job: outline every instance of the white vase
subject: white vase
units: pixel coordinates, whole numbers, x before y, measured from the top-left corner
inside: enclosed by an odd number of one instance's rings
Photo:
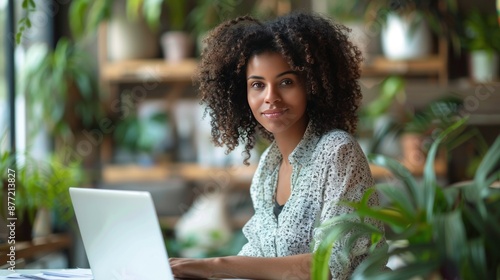
[[[194,47],[194,43],[193,40],[188,33],[180,31],[169,31],[164,33],[161,37],[161,44],[163,51],[164,57],[167,62],[178,62],[192,56]]]
[[[416,59],[428,56],[431,52],[432,39],[430,31],[425,21],[421,19],[417,26],[411,26],[415,23],[394,13],[389,13],[387,16],[387,21],[381,33],[381,44],[384,55],[389,59],[394,60]]]
[[[492,82],[498,78],[498,54],[492,51],[484,50],[478,50],[470,52],[470,73],[471,77],[474,82],[481,83]]]

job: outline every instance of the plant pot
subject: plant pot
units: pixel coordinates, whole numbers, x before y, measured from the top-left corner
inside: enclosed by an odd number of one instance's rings
[[[161,44],[163,51],[164,57],[167,62],[178,62],[192,56],[193,52],[194,45],[193,40],[190,35],[185,32],[179,31],[169,31],[164,33],[161,37]]]
[[[159,54],[159,45],[157,41],[157,34],[150,29],[144,19],[140,18],[133,21],[127,18],[126,11],[126,1],[115,1],[113,8],[113,15],[108,24],[107,54],[110,61],[133,59],[156,58]]]
[[[498,75],[498,54],[493,51],[485,50],[475,50],[470,53],[470,70],[471,79],[475,82],[480,83],[491,82],[497,79]]]
[[[47,236],[52,233],[52,221],[51,214],[49,210],[45,208],[39,208],[36,213],[36,214],[33,225],[32,234],[33,237],[43,237]]]
[[[416,59],[428,56],[431,52],[432,39],[430,31],[425,21],[421,19],[410,20],[393,13],[389,13],[387,16],[387,20],[386,25],[382,28],[381,37],[381,45],[384,55],[389,59],[393,60]],[[417,20],[420,22],[415,22]]]
[[[426,144],[429,140],[426,136],[415,133],[405,133],[401,136],[400,141],[402,156],[402,163],[414,174],[419,176],[423,173],[425,165],[427,158],[427,153],[425,148]],[[436,175],[441,175],[447,173],[447,168],[446,149],[439,149],[436,156],[434,163],[434,167]]]

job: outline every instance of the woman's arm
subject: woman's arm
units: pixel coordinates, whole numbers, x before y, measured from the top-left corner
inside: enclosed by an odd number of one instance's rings
[[[236,278],[259,279],[310,279],[310,270],[312,253],[281,257],[257,257],[233,256],[202,259],[171,258],[170,263],[174,276],[181,278]]]

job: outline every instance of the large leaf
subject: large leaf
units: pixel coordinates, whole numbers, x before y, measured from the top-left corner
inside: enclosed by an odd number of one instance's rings
[[[422,192],[422,187],[418,186],[415,179],[410,171],[398,161],[382,155],[376,155],[372,154],[368,156],[368,160],[373,164],[383,167],[389,170],[397,179],[401,180],[410,193],[414,200],[414,207],[423,209],[426,203]]]

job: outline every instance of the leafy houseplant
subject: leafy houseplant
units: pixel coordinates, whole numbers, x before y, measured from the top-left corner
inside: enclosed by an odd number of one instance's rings
[[[395,127],[395,122],[391,116],[391,112],[395,103],[404,99],[405,97],[405,79],[398,76],[389,76],[380,84],[378,94],[376,98],[361,108],[359,113],[361,134],[365,134],[360,136],[365,138],[367,134],[370,143],[367,149],[368,153],[378,152],[381,144]]]
[[[498,54],[500,51],[500,26],[495,15],[496,14],[482,14],[477,10],[473,10],[468,15],[465,20],[464,46],[470,51],[471,75],[474,81],[481,82],[490,82],[498,78]]]
[[[26,95],[29,112],[41,112],[42,118],[38,120],[43,122],[48,130],[52,135],[61,137],[66,142],[73,140],[75,132],[94,125],[101,112],[96,81],[86,52],[65,39],[60,39],[54,51],[49,51],[45,45],[33,45],[29,50],[27,56],[27,62],[23,69],[24,89]],[[42,123],[34,123],[34,126],[40,126]],[[36,121],[37,117],[31,119]]]
[[[26,231],[19,230],[16,235],[17,240],[31,240],[31,227],[38,210],[43,209],[50,211],[56,215],[60,222],[65,222],[69,221],[73,214],[68,189],[72,187],[80,186],[83,181],[83,175],[79,162],[74,162],[64,163],[62,156],[53,155],[48,161],[36,160],[25,154],[15,154],[5,151],[0,156],[0,166],[2,170],[13,169],[11,173],[15,174],[14,181],[6,173],[2,174],[1,182],[9,182],[9,178],[14,186],[9,187],[5,184],[2,185],[2,192],[1,194],[3,209],[8,209],[8,205],[3,205],[11,200],[2,198],[5,194],[15,199],[15,208],[16,218]],[[15,191],[8,195],[8,191]],[[2,212],[2,215],[7,214]]]
[[[358,238],[362,237],[372,241],[372,245],[368,250],[369,255],[354,271],[351,279],[408,279],[416,276],[427,277],[432,275],[441,279],[500,279],[500,244],[498,240],[500,233],[500,189],[491,187],[496,182],[500,182],[500,137],[497,138],[483,159],[475,175],[474,180],[447,187],[438,185],[434,171],[433,159],[441,142],[454,137],[456,133],[466,123],[465,118],[452,125],[440,134],[432,145],[427,159],[422,181],[417,181],[406,168],[397,161],[383,156],[369,156],[371,162],[389,169],[402,185],[401,189],[391,184],[381,184],[367,192],[360,202],[344,202],[355,210],[351,213],[334,218],[322,225],[329,228],[330,232],[315,254],[313,264],[312,279],[328,279],[328,259],[333,243],[349,232],[356,233],[346,240],[346,255]],[[382,193],[387,199],[387,204],[370,208],[367,203],[369,196],[376,191]],[[390,246],[387,246],[381,237],[383,233],[371,224],[365,222],[366,217],[382,222],[388,231],[386,237]],[[400,258],[404,264],[390,271],[382,270],[387,260],[395,257]]]
[[[436,34],[440,37],[449,39],[456,50],[460,50],[460,43],[458,31],[459,22],[460,23],[457,4],[456,0],[376,0],[369,3],[367,10],[368,14],[366,17],[371,25],[375,24],[380,25],[371,28],[378,28],[382,25],[382,46],[388,58],[401,59],[415,58],[428,55],[431,50],[431,39],[430,34],[426,25]]]
[[[118,145],[120,147],[133,154],[136,160],[140,159],[141,154],[151,157],[155,151],[162,148],[162,145],[168,137],[166,129],[167,125],[167,115],[164,113],[156,113],[152,115],[144,118],[136,115],[132,115],[126,118],[118,124],[114,132],[114,138]]]

